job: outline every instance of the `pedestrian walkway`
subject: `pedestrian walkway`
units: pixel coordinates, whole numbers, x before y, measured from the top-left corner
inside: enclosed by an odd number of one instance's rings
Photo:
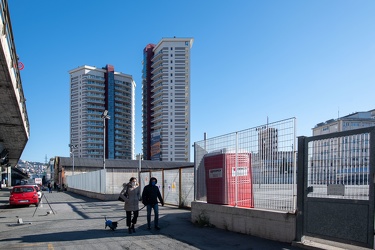
[[[124,217],[123,203],[116,201],[102,201],[81,196],[68,192],[55,192],[51,193],[45,192],[42,202],[38,207],[33,206],[17,208],[9,208],[7,202],[9,195],[9,191],[4,189],[0,191],[0,249],[108,249],[112,250],[121,249],[228,249],[258,249],[293,250],[302,249],[286,243],[277,242],[242,234],[230,232],[216,228],[200,227],[191,222],[191,211],[166,206],[160,208],[160,231],[153,229],[147,231],[146,220],[146,211],[141,209],[139,220],[136,226],[136,233],[128,234]],[[114,221],[119,221],[118,228],[114,231],[105,228],[105,217]],[[22,218],[22,224],[18,223],[19,218]]]

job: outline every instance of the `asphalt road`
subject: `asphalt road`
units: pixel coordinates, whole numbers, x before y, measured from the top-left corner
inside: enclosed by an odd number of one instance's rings
[[[124,217],[123,203],[116,201],[102,201],[85,197],[68,192],[57,192],[49,193],[45,191],[41,204],[37,207],[33,206],[12,208],[8,206],[9,191],[2,189],[0,193],[0,248],[5,250],[22,249],[107,249],[113,250],[122,249],[213,249],[253,249],[296,250],[300,248],[287,244],[227,231],[215,228],[201,227],[191,222],[191,211],[166,206],[159,209],[160,216],[159,225],[162,229],[158,232],[154,229],[147,230],[146,221],[146,210],[141,210],[135,234],[128,234]],[[114,221],[118,221],[118,227],[115,231],[105,228],[105,217]]]

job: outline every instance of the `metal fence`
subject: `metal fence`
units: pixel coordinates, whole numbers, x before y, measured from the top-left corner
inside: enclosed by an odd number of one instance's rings
[[[297,231],[296,240],[299,241],[305,236],[343,243],[368,249],[374,249],[374,199],[375,127],[370,127],[352,130],[348,130],[309,137],[298,137],[298,198]]]
[[[206,201],[210,203],[252,208],[268,209],[282,211],[295,211],[296,207],[296,124],[296,118],[288,119],[212,138],[194,143],[195,163],[195,200]]]
[[[110,195],[114,194],[118,194],[121,192],[123,183],[128,183],[131,177],[135,177],[139,180],[142,192],[145,185],[148,185],[151,177],[156,177],[158,181],[157,186],[158,186],[166,204],[182,207],[191,207],[191,203],[194,198],[194,167],[187,167],[189,168],[168,169],[153,171],[148,171],[139,173],[139,169],[105,169],[79,174],[72,176],[67,176],[67,186],[71,188],[97,193]]]
[[[369,196],[370,152],[370,132],[365,133],[349,135],[338,137],[328,138],[308,142],[308,185],[313,191],[308,194],[308,197],[339,199],[368,200]]]
[[[76,189],[81,190],[97,193],[106,194],[119,194],[123,187],[123,183],[129,182],[130,178],[134,177],[138,178],[138,169],[103,169],[95,171],[77,174],[66,177],[68,187]]]
[[[158,171],[142,172],[141,175],[141,186],[143,187],[148,184],[151,177],[155,177],[158,181],[157,185],[159,188],[166,204],[175,205],[181,207],[191,207],[191,203],[194,199],[194,168],[190,167],[189,168],[167,169]]]

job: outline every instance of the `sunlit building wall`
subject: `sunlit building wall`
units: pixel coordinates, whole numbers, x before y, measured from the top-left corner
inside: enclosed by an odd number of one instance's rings
[[[190,52],[193,42],[193,38],[163,38],[157,45],[150,44],[145,47],[144,54],[142,77],[143,98],[142,117],[142,129],[143,151],[144,159],[150,160],[169,161],[190,161],[190,137]]]
[[[76,157],[99,158],[103,158],[104,148],[106,159],[135,159],[135,83],[131,75],[115,72],[112,64],[102,68],[98,68],[85,65],[69,71],[70,77],[70,144],[78,146],[71,151]],[[102,115],[104,110],[108,110],[109,119],[105,119],[106,124],[105,139],[105,146],[103,133],[104,125]]]

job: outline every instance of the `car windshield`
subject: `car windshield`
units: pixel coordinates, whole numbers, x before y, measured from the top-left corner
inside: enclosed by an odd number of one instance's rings
[[[17,193],[28,192],[34,192],[34,189],[31,187],[16,187],[13,189],[13,193]]]

